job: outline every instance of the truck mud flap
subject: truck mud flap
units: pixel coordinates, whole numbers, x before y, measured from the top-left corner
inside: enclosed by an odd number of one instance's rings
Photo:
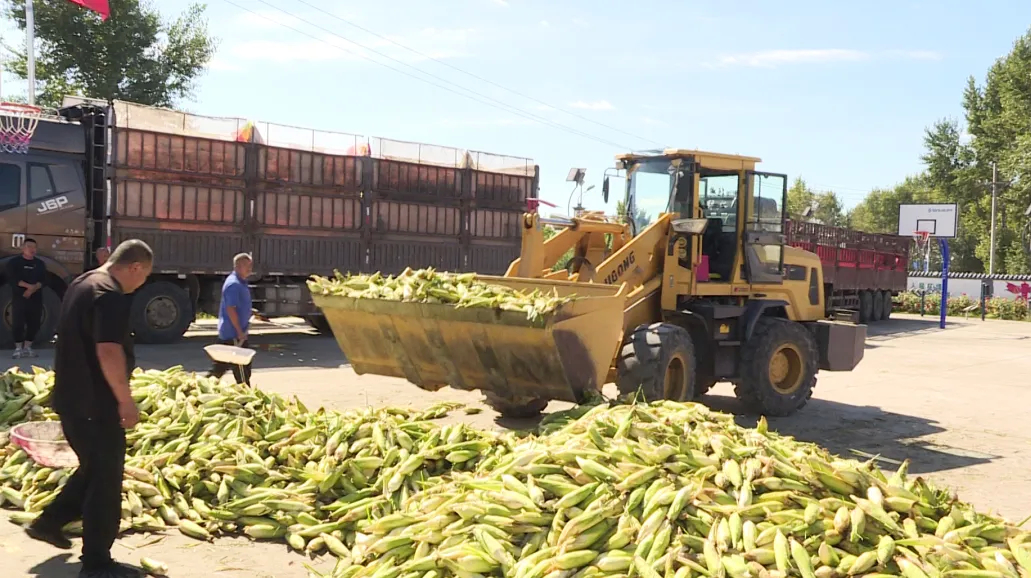
[[[819,369],[829,371],[850,371],[856,367],[863,358],[865,353],[866,325],[835,321],[822,320],[808,324],[816,339],[820,355]]]

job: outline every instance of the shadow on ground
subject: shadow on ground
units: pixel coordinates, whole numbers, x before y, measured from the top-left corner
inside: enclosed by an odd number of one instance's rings
[[[37,576],[43,578],[73,578],[79,575],[81,565],[78,561],[78,555],[74,556],[76,561],[72,562],[73,555],[69,553],[62,553],[54,556],[32,567],[29,571],[31,576]]]
[[[992,461],[998,456],[930,443],[923,438],[946,430],[931,419],[888,412],[876,406],[856,406],[819,399],[812,399],[803,410],[790,417],[768,419],[770,429],[802,441],[813,442],[842,457],[863,460],[877,455],[880,468],[895,469],[905,459],[911,459],[909,471],[915,474],[925,474],[967,467]],[[755,427],[758,417],[749,413],[735,397],[709,395],[701,401],[714,410],[735,414],[737,423],[745,427]]]
[[[893,339],[940,331],[938,316],[928,316],[921,318],[894,318],[867,325],[867,338],[868,342],[888,341]],[[952,322],[947,322],[946,328],[957,325]]]

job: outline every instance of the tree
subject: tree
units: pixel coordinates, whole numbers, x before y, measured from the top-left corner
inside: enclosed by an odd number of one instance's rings
[[[111,17],[103,22],[98,15],[65,0],[34,3],[37,50],[36,58],[37,104],[51,107],[59,106],[65,93],[104,99],[120,99],[148,105],[171,107],[192,96],[195,81],[214,54],[218,41],[208,35],[203,5],[193,4],[174,21],[167,21],[145,0],[110,0]],[[21,31],[25,30],[25,0],[8,0],[6,15],[15,21]],[[6,64],[9,69],[22,78],[27,76],[25,49],[6,47],[16,56]]]
[[[636,231],[641,231],[651,223],[651,218],[643,209],[635,208],[635,212],[633,219],[634,226]],[[627,220],[627,210],[624,201],[617,201],[616,214],[625,221]]]
[[[845,216],[843,206],[835,193],[829,191],[817,192],[811,189],[801,177],[797,177],[787,192],[787,211],[790,218],[794,220],[807,220],[835,226],[841,226],[845,224]],[[805,213],[807,208],[813,211],[807,218]]]

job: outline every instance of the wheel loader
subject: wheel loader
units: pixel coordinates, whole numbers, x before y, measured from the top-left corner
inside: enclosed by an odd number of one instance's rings
[[[482,390],[489,405],[507,417],[529,417],[542,412],[550,399],[581,403],[614,381],[621,396],[687,401],[697,399],[719,381],[732,382],[738,398],[761,415],[786,416],[802,408],[812,396],[818,370],[851,371],[863,358],[866,330],[849,311],[831,311],[825,299],[821,262],[816,254],[785,245],[787,175],[755,171],[759,158],[669,148],[661,152],[619,155],[615,163],[626,175],[625,214],[615,218],[589,212],[570,218],[544,218],[536,213],[523,214],[521,253],[503,276],[479,276],[482,281],[528,291],[539,290],[577,297],[543,318],[529,320],[520,312],[315,295],[314,299],[327,318],[342,349],[356,373],[402,377],[431,392],[448,385],[465,390]],[[570,249],[574,253],[565,269],[555,266]],[[602,193],[608,202],[610,184],[606,176]],[[548,225],[559,231],[545,240]]]

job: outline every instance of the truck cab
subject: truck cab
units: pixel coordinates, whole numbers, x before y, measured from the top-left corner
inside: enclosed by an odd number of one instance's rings
[[[3,321],[0,325],[0,347],[9,347],[13,342],[10,319],[13,288],[5,277],[6,263],[21,253],[21,248],[26,239],[35,239],[38,247],[37,257],[45,263],[48,273],[43,291],[44,307],[37,343],[48,343],[55,333],[61,298],[69,282],[91,265],[94,251],[89,242],[90,198],[86,175],[89,169],[86,152],[87,144],[82,125],[63,117],[41,118],[27,155],[0,150],[0,287],[0,308],[3,312]]]

